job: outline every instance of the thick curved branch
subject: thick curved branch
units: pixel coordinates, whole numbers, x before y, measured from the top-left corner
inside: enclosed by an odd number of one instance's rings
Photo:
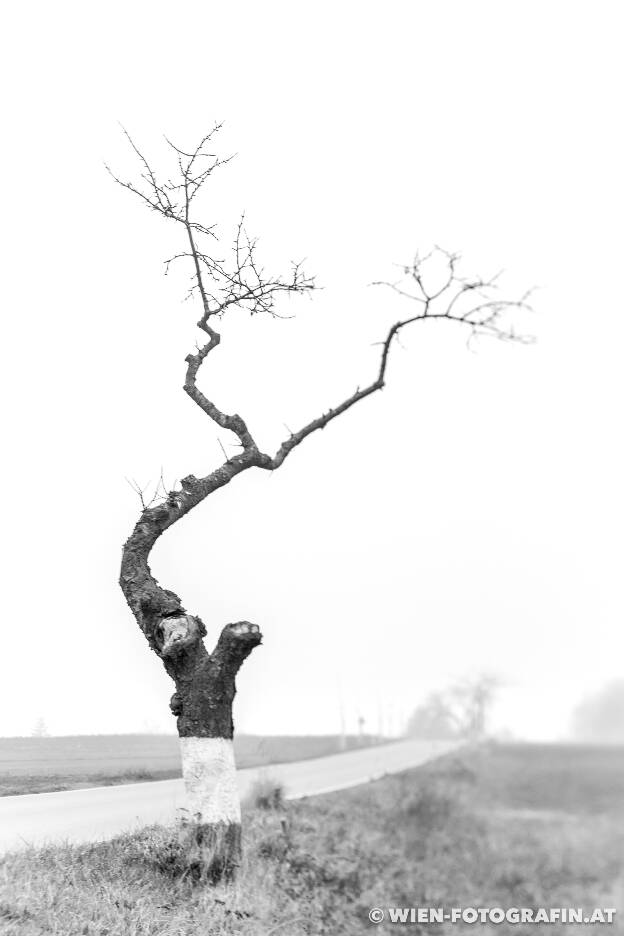
[[[241,472],[261,463],[261,456],[255,452],[244,452],[225,463],[205,477],[200,478],[190,475],[181,480],[181,489],[169,492],[162,502],[144,509],[123,549],[120,578],[120,584],[128,602],[152,648],[162,657],[164,638],[158,630],[164,618],[177,617],[186,614],[178,595],[161,587],[152,574],[149,565],[149,554],[160,536],[212,493],[225,486]]]
[[[228,415],[224,413],[211,401],[206,397],[198,387],[196,380],[199,369],[207,356],[220,342],[220,335],[201,319],[197,325],[208,333],[210,341],[194,354],[189,354],[185,359],[188,365],[184,385],[184,390],[195,403],[220,427],[231,431],[237,436],[245,452],[257,452],[257,446],[245,422],[238,414]]]

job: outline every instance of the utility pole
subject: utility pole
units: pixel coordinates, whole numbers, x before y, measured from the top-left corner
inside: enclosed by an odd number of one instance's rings
[[[338,686],[339,708],[340,734],[339,737],[339,750],[343,751],[347,748],[346,729],[345,714],[341,683],[339,679]]]

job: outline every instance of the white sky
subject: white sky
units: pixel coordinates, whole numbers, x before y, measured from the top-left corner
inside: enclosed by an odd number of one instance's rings
[[[172,479],[215,468],[221,453],[212,426],[181,390],[185,354],[194,346],[197,309],[181,302],[187,282],[180,273],[163,278],[161,261],[177,249],[170,230],[106,177],[104,159],[127,177],[137,169],[116,125],[121,120],[158,164],[163,132],[188,147],[216,120],[226,120],[222,149],[240,156],[215,178],[205,202],[205,222],[221,221],[225,236],[242,208],[272,268],[304,256],[325,291],[290,305],[294,321],[233,318],[201,379],[220,406],[241,412],[266,448],[371,377],[378,363],[375,342],[405,305],[368,285],[435,241],[464,255],[466,272],[509,270],[509,293],[537,284],[534,348],[483,342],[473,355],[459,330],[417,327],[394,352],[387,389],[303,445],[276,475],[251,471],[202,505],[164,538],[153,555],[153,569],[206,623],[213,641],[225,622],[248,618],[262,626],[266,641],[240,672],[237,711],[238,730],[261,732],[337,731],[341,692],[350,729],[360,711],[376,731],[379,709],[392,728],[431,690],[473,671],[497,672],[506,684],[496,716],[498,726],[535,739],[565,735],[571,708],[583,694],[622,674],[623,384],[622,246],[621,9],[618,3],[497,2],[265,3],[14,3],[4,14],[3,283],[2,393],[5,403],[2,564],[5,573],[0,735],[28,733],[41,715],[55,734],[174,728],[167,704],[173,687],[130,615],[117,584],[120,549],[137,516],[137,501],[123,477]]]

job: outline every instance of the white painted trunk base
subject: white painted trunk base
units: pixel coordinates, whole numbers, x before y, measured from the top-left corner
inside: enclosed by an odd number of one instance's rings
[[[241,813],[233,746],[233,742],[227,738],[180,738],[182,770],[186,793],[188,810],[192,816],[201,815],[201,821],[205,823],[241,823]]]

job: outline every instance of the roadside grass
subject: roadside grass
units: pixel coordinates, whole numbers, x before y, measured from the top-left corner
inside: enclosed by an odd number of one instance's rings
[[[475,766],[479,771],[479,782],[484,794],[502,800],[509,806],[519,809],[546,809],[600,813],[624,811],[624,747],[616,746],[562,744],[557,745],[535,744],[497,745],[490,750],[489,755],[475,761]]]
[[[181,776],[179,741],[176,735],[114,735],[35,738],[0,738],[0,796],[57,791],[107,785],[169,779]],[[337,736],[268,736],[238,735],[235,739],[236,762],[242,768],[306,759],[337,753],[341,750],[341,739]],[[376,738],[349,736],[346,740],[346,748],[351,749],[376,743]]]
[[[256,936],[390,932],[397,927],[386,923],[374,926],[367,919],[370,907],[614,907],[624,910],[624,829],[620,778],[605,779],[604,758],[612,766],[616,760],[595,750],[593,759],[572,749],[502,746],[447,756],[426,766],[361,787],[296,802],[273,801],[266,784],[270,808],[248,808],[245,817],[245,860],[235,884],[213,886],[197,878],[197,854],[183,828],[153,827],[102,844],[40,848],[14,853],[0,861],[0,933],[12,936]],[[474,925],[410,925],[412,933],[477,933]],[[538,927],[478,925],[478,933],[525,935]],[[582,773],[556,803],[566,758],[572,769]],[[581,926],[547,925],[550,935],[590,931]],[[624,934],[617,916],[608,933]],[[603,769],[595,771],[595,759],[603,759]]]

